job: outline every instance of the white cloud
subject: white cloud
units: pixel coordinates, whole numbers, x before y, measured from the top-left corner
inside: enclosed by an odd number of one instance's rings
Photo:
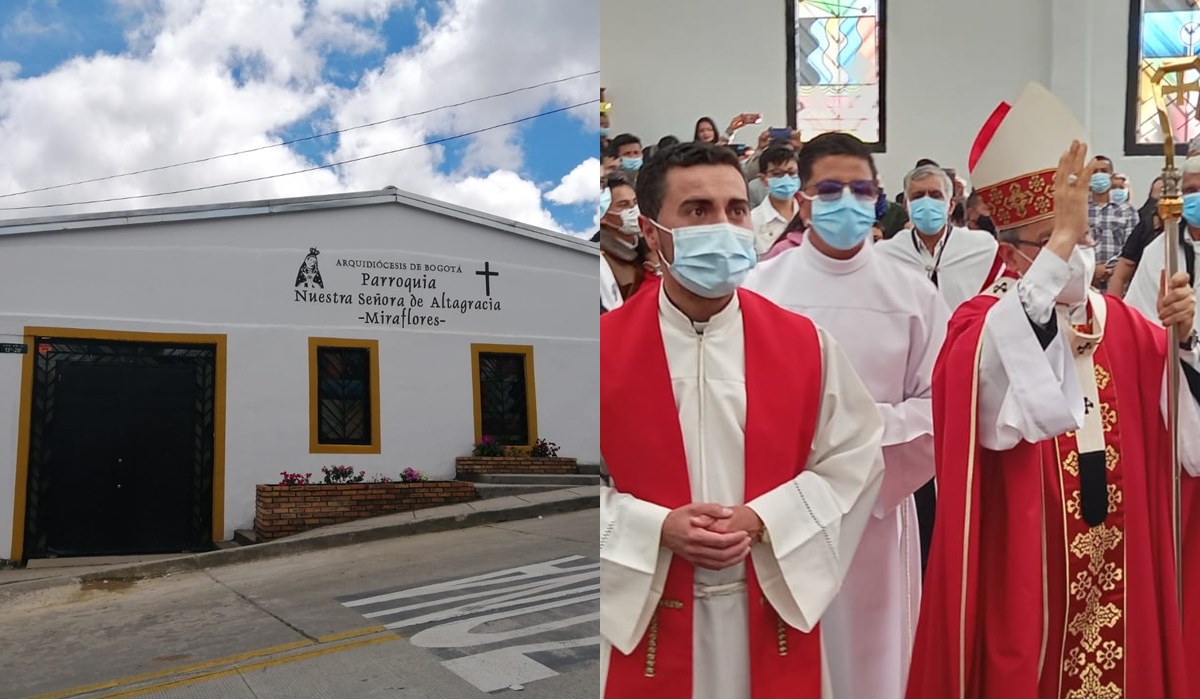
[[[600,164],[598,158],[589,158],[577,166],[560,181],[559,185],[546,193],[546,198],[558,204],[567,205],[599,200],[599,188]]]
[[[0,81],[13,79],[21,72],[21,66],[19,63],[11,61],[0,61]]]
[[[47,21],[40,20],[34,13],[31,7],[27,8],[16,13],[13,16],[0,32],[0,36],[6,39],[25,38],[23,37],[39,38],[49,34],[62,32],[66,29],[61,22]]]
[[[325,76],[325,56],[330,50],[363,53],[385,46],[380,27],[388,12],[412,0],[265,0],[253,3],[236,0],[114,0],[123,12],[136,13],[125,54],[74,57],[47,74],[18,80],[15,69],[0,63],[0,143],[6,143],[5,164],[0,170],[0,194],[194,159],[277,143],[285,129],[312,123],[318,110],[324,115],[316,130],[354,126],[599,68],[596,24],[580,17],[596,10],[591,0],[526,0],[518,14],[507,0],[444,0],[436,25],[421,25],[419,42],[366,71],[353,89],[340,89]],[[542,191],[524,172],[524,124],[470,137],[459,167],[445,167],[443,146],[424,147],[330,170],[187,194],[68,209],[0,211],[0,217],[30,216],[375,189],[389,185],[556,230],[563,228],[545,208]],[[591,77],[343,134],[325,162],[361,157],[493,125],[596,96],[599,78]],[[193,187],[301,169],[314,164],[292,148],[271,148],[248,155],[0,201],[0,207],[113,197]],[[596,109],[573,110],[583,135],[596,119]]]

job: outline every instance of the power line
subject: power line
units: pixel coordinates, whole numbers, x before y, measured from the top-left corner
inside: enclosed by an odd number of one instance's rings
[[[347,164],[439,144],[509,126],[596,103],[598,98],[479,129],[413,145],[387,151],[284,173],[269,175],[229,182],[157,193],[53,204],[0,207],[0,211],[10,211],[52,208],[103,203],[180,194],[255,182],[331,168]]]
[[[397,121],[500,97],[598,74],[600,71],[591,71],[502,92],[377,121],[258,147],[182,162],[106,176],[0,195],[0,199],[103,181],[201,163],[288,145]]]

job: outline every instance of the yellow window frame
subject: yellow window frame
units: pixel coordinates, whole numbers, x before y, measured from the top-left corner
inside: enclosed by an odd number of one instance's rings
[[[538,439],[536,397],[536,386],[534,368],[534,347],[529,345],[471,344],[471,360],[474,420],[474,431],[475,443],[482,441],[482,418],[481,395],[479,372],[479,359],[481,353],[496,353],[522,355],[524,359],[527,421],[529,436],[529,445],[513,446],[519,449],[531,449]]]
[[[309,351],[310,407],[310,438],[309,453],[314,454],[381,454],[381,444],[379,346],[379,340],[318,337],[309,337]],[[370,373],[371,443],[366,445],[333,444],[319,442],[319,409],[318,348],[347,348],[368,350]]]

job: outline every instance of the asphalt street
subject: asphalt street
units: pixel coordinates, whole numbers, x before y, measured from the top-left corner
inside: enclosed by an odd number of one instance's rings
[[[0,609],[0,697],[288,698],[513,697],[595,698],[599,693],[599,591],[597,510],[389,540],[139,582],[113,582],[58,588],[22,596]]]

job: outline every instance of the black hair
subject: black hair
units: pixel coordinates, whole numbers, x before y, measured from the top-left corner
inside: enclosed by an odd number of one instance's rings
[[[842,132],[828,132],[820,135],[805,144],[798,154],[799,177],[802,183],[808,183],[812,176],[813,167],[816,161],[822,158],[832,156],[849,156],[863,159],[868,163],[873,179],[879,176],[871,154],[862,141],[850,134]]]
[[[652,219],[656,219],[660,212],[665,194],[665,182],[668,171],[673,168],[684,168],[702,165],[726,165],[735,169],[740,177],[742,172],[738,157],[730,149],[712,144],[696,142],[689,142],[675,145],[661,150],[640,169],[637,179],[636,193],[641,213]]]
[[[668,135],[663,137],[658,141],[657,146],[658,149],[663,149],[680,143],[680,139],[673,135]]]
[[[795,151],[789,147],[779,146],[770,146],[763,152],[759,158],[759,170],[760,174],[765,174],[770,166],[776,164],[791,161],[795,161],[797,157]]]
[[[608,147],[604,149],[601,154],[601,158],[602,160],[607,158],[612,159],[619,158],[619,154],[618,149],[614,147],[610,142]]]
[[[619,152],[620,148],[627,145],[634,144],[641,146],[641,142],[639,138],[629,133],[623,133],[610,140],[610,146],[615,152]]]
[[[927,158],[923,158],[918,160],[914,169],[924,166],[929,165],[936,167],[940,167],[938,163],[931,159]]]
[[[720,138],[720,134],[715,123],[711,117],[702,117],[697,120],[694,130],[693,140],[699,142],[700,140],[699,130],[701,125],[706,122],[711,126],[714,134],[714,141],[705,143],[717,143]]]
[[[1115,170],[1115,166],[1111,158],[1107,156],[1103,155],[1097,155],[1094,159],[1101,160],[1107,162],[1110,168]]]
[[[605,188],[610,189],[621,186],[634,187],[633,183],[623,175],[619,173],[608,175],[605,182]]]

